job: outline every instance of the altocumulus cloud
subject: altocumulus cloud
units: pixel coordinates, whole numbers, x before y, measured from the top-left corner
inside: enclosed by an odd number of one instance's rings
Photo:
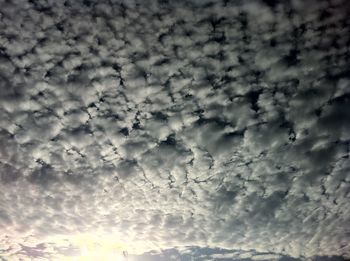
[[[324,256],[350,257],[349,153],[350,145],[349,3],[345,0],[313,1],[240,1],[182,0],[178,1],[66,0],[0,0],[0,257],[4,260],[60,260],[81,255],[82,247],[89,248],[98,242],[108,249],[124,249],[136,255],[148,252],[143,258],[150,261],[155,250],[165,260],[185,260],[192,252],[194,260],[304,260]]]

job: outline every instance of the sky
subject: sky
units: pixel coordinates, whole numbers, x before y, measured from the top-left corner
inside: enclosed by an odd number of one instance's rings
[[[340,261],[350,258],[350,54],[350,3],[346,0],[292,0],[286,1],[252,0],[0,0],[0,260],[127,260],[131,261],[212,260]]]

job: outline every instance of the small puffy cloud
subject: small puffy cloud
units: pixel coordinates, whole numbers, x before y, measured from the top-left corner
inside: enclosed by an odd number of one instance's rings
[[[345,0],[280,2],[256,0],[247,2],[218,0],[144,1],[105,0],[63,1],[0,1],[0,258],[7,260],[62,260],[87,255],[107,255],[110,251],[121,256],[125,250],[136,260],[181,260],[188,257],[197,260],[322,260],[350,258],[349,219],[349,109],[348,30],[347,15],[350,7]]]

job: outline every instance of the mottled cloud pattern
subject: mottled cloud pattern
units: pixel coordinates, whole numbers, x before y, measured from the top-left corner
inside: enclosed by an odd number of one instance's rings
[[[346,0],[312,1],[291,0],[280,3],[274,1],[182,0],[178,1],[64,0],[0,0],[0,257],[4,260],[57,260],[80,255],[79,236],[102,238],[114,237],[120,248],[136,255],[149,252],[143,260],[150,260],[152,251],[178,248],[167,260],[179,260],[197,249],[210,249],[195,254],[195,260],[302,260],[322,256],[350,257],[350,175],[350,76],[349,72],[350,6]]]

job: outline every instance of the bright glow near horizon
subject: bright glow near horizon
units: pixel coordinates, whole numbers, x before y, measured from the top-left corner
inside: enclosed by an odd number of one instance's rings
[[[88,234],[83,234],[79,235],[73,236],[69,240],[73,246],[79,249],[80,254],[74,257],[70,256],[61,257],[57,259],[67,261],[93,261],[97,260],[106,261],[122,261],[129,260],[123,255],[123,251],[128,251],[129,249],[126,244],[116,241],[115,237],[107,236],[96,236]]]

